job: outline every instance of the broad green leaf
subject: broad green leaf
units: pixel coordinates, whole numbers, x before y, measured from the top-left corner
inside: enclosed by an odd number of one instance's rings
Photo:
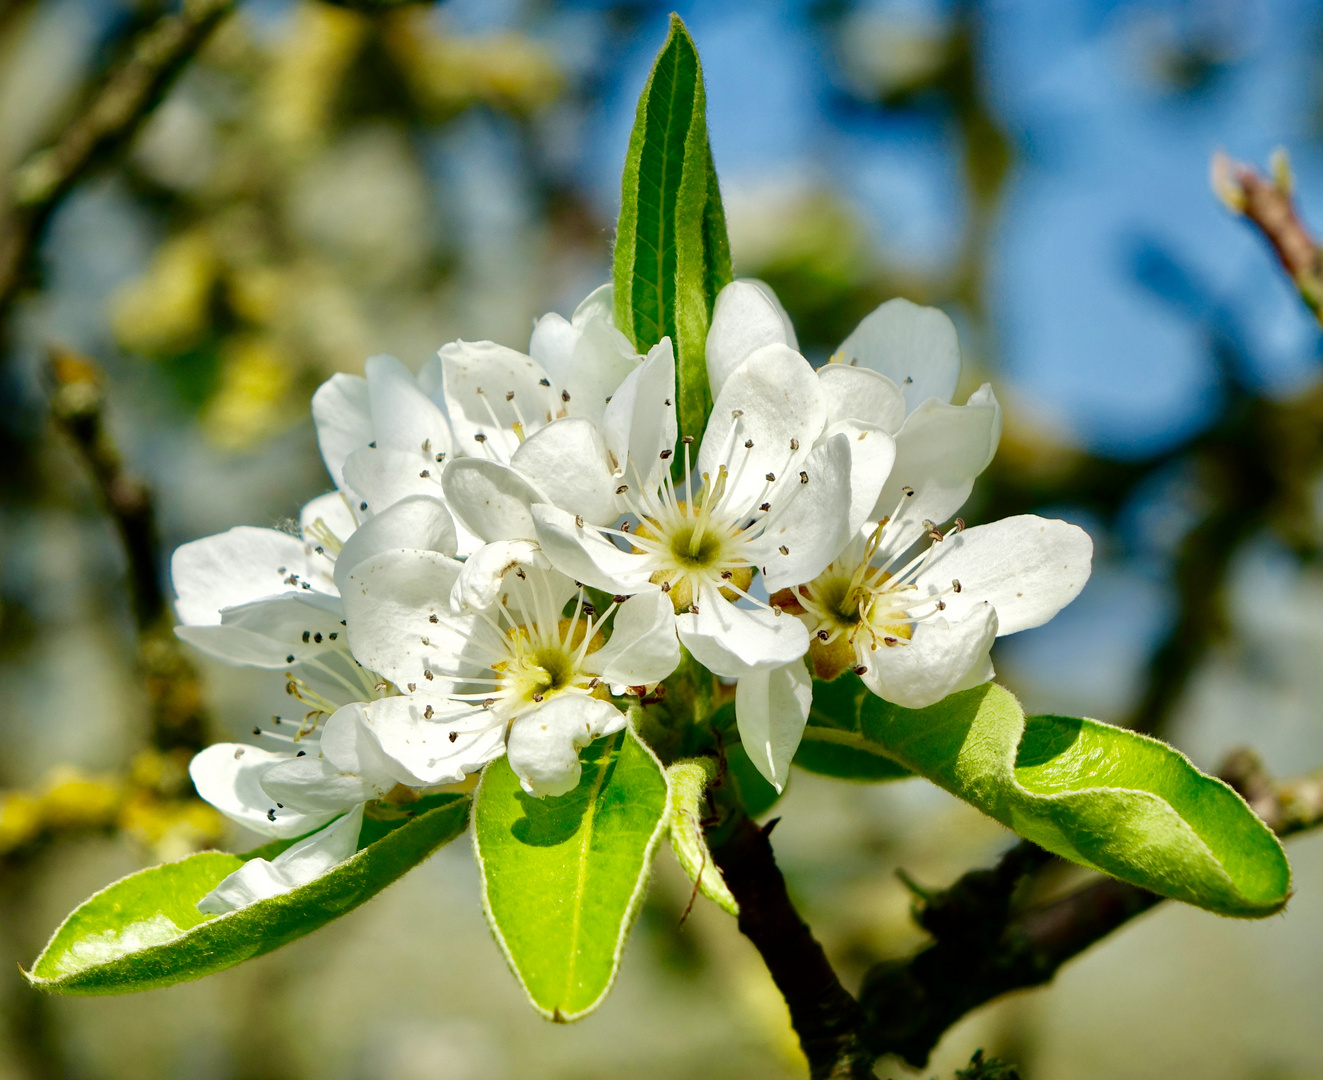
[[[1155,739],[1090,720],[1049,716],[1025,717],[1014,695],[993,683],[951,696],[926,710],[905,710],[870,696],[861,709],[862,735],[882,751],[1037,844],[1068,859],[1161,894],[1226,915],[1260,918],[1283,907],[1290,893],[1290,868],[1280,842],[1228,784],[1199,772],[1182,754]]]
[[[671,791],[672,805],[669,831],[673,849],[680,864],[702,893],[729,913],[738,917],[739,908],[710,852],[701,823],[707,811],[704,802],[705,791],[716,770],[716,762],[709,757],[676,762],[665,771]]]
[[[476,793],[474,843],[482,880],[484,906],[493,934],[534,1007],[549,1019],[564,1023],[583,1017],[601,1004],[614,980],[626,939],[645,892],[650,865],[667,823],[669,800],[666,779],[658,761],[631,729],[598,741],[581,752],[582,776],[577,787],[567,795],[538,799],[525,794],[505,757],[488,764]]]
[[[294,841],[265,846],[244,856],[209,851],[133,874],[90,897],[65,920],[34,965],[28,980],[37,988],[61,994],[104,995],[150,989],[202,977],[273,950],[315,930],[365,902],[440,847],[463,832],[467,819],[469,797],[443,794],[416,804],[414,817],[396,822],[365,821],[359,852],[323,876],[288,893],[221,916],[205,916],[196,909],[197,902],[250,857],[271,857]]]
[[[793,763],[805,770],[835,778],[866,782],[886,781],[908,777],[914,774],[886,755],[882,748],[869,741],[861,732],[860,709],[865,699],[872,696],[856,674],[848,671],[833,681],[814,680],[811,711]]]
[[[640,96],[622,178],[622,201],[614,255],[615,324],[643,351],[670,335],[676,354],[678,426],[681,435],[701,437],[712,404],[705,362],[705,343],[715,296],[732,278],[725,218],[707,136],[705,92],[697,51],[680,18],[672,16],[670,31]]]

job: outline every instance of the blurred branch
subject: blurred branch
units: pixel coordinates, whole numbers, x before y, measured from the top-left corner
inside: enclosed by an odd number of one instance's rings
[[[169,612],[160,577],[161,555],[153,501],[147,485],[124,472],[122,458],[105,424],[103,374],[93,359],[68,349],[51,347],[48,358],[52,417],[58,427],[67,435],[87,467],[103,507],[113,521],[123,543],[128,565],[128,583],[139,636],[141,667],[151,705],[152,746],[161,751],[195,752],[205,744],[205,722],[199,678],[169,626]]]
[[[1211,182],[1214,192],[1232,212],[1245,217],[1271,245],[1281,266],[1295,284],[1304,301],[1323,322],[1323,265],[1317,245],[1302,221],[1294,203],[1294,181],[1286,151],[1279,147],[1270,158],[1271,180],[1262,176],[1251,166],[1235,161],[1219,150],[1213,157],[1211,164]]]
[[[180,10],[163,14],[139,33],[127,49],[127,58],[107,74],[87,104],[50,147],[31,156],[15,172],[0,221],[0,316],[6,311],[28,276],[32,254],[53,210],[94,165],[123,148],[187,62],[192,59],[220,21],[234,8],[237,0],[185,0]]]

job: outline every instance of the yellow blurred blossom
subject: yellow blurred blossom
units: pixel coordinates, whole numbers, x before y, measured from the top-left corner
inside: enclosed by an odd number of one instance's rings
[[[297,153],[316,143],[327,127],[334,98],[342,77],[361,49],[371,24],[365,16],[345,9],[308,1],[300,5],[295,14],[293,29],[276,55],[264,87],[263,108],[264,128],[277,145]]]
[[[111,323],[117,339],[126,349],[149,354],[182,351],[199,341],[210,322],[210,301],[218,270],[218,262],[214,248],[205,230],[194,229],[165,241],[158,250],[147,273],[118,292],[111,300]]]
[[[258,335],[243,334],[231,337],[222,345],[222,367],[220,388],[202,412],[202,425],[208,437],[224,448],[235,450],[247,448],[279,429],[287,420],[289,411],[283,407],[293,383],[292,363],[288,357],[274,341]]]

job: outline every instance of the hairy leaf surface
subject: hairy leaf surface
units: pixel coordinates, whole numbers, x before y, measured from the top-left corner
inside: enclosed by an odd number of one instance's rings
[[[476,794],[474,844],[482,879],[484,907],[497,941],[535,1008],[550,1019],[567,1023],[588,1014],[601,1003],[614,980],[624,945],[645,891],[651,862],[668,821],[668,786],[659,762],[631,729],[598,741],[581,751],[582,775],[577,787],[566,795],[539,799],[525,794],[504,756],[487,766]]]
[[[244,856],[210,851],[132,874],[89,898],[65,920],[34,965],[28,981],[40,989],[62,994],[107,995],[150,989],[201,977],[271,951],[311,932],[362,904],[464,830],[467,819],[469,797],[439,794],[414,805],[412,817],[391,821],[365,821],[359,852],[316,880],[285,894],[218,917],[199,913],[197,902],[250,857],[272,857],[295,840],[266,845]]]
[[[1029,840],[1068,859],[1161,894],[1226,915],[1260,918],[1283,907],[1290,892],[1290,867],[1278,839],[1225,782],[1199,772],[1181,753],[1155,739],[1087,719],[1041,716],[1026,718],[1013,694],[993,683],[952,695],[926,710],[905,710],[870,695],[860,710],[862,735],[881,752],[961,798]]]

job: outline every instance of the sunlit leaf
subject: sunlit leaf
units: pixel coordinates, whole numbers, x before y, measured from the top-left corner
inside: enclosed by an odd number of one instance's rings
[[[242,856],[209,851],[133,874],[90,897],[65,920],[34,965],[28,979],[35,987],[57,993],[83,995],[117,994],[160,987],[204,976],[266,953],[315,930],[365,902],[440,847],[463,832],[467,819],[469,797],[441,794],[414,805],[412,818],[365,822],[359,852],[324,875],[288,893],[221,916],[205,916],[196,909],[198,901],[252,856],[270,857],[295,841],[282,841]]]
[[[567,1022],[588,1014],[603,1000],[615,978],[626,938],[645,892],[649,870],[667,821],[668,787],[659,762],[631,730],[597,741],[580,753],[583,773],[577,787],[566,795],[541,799],[527,795],[504,757],[487,766],[476,794],[474,844],[482,876],[484,907],[495,936],[534,1007],[550,1019]]]
[[[680,435],[701,436],[712,404],[705,362],[705,343],[716,293],[732,279],[724,212],[708,142],[703,81],[697,50],[681,20],[673,15],[669,33],[640,96],[622,178],[622,201],[614,255],[615,322],[642,352],[669,335],[676,350],[677,410]]]
[[[904,710],[870,695],[860,710],[862,735],[881,752],[961,798],[1033,842],[1068,859],[1161,894],[1227,915],[1262,918],[1283,907],[1290,893],[1290,868],[1280,842],[1227,784],[1199,772],[1182,754],[1155,739],[1086,719],[1040,716],[1027,719],[1012,693],[988,683],[923,710]]]
[[[680,864],[702,893],[729,913],[738,917],[739,908],[709,850],[702,824],[707,812],[704,793],[715,772],[716,764],[712,758],[678,761],[667,769],[667,779],[671,789],[672,806],[669,832],[673,849]]]

